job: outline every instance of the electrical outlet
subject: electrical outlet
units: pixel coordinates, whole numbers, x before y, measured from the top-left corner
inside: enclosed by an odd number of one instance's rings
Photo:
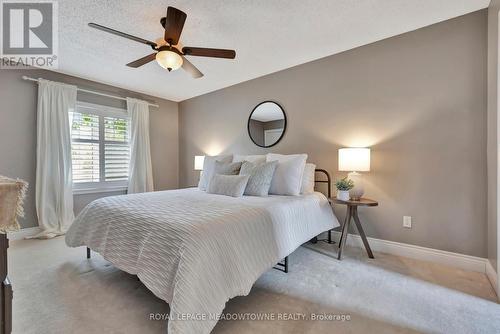
[[[410,216],[403,216],[403,227],[411,229],[412,227],[412,217]]]

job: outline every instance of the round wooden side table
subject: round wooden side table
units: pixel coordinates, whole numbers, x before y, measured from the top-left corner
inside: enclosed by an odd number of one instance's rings
[[[359,206],[368,206],[366,207],[378,206],[378,202],[370,199],[364,198],[355,201],[353,200],[346,201],[338,199],[334,197],[329,199],[330,203],[338,204],[347,206],[347,211],[344,223],[343,222],[341,236],[339,243],[338,260],[341,260],[344,247],[347,239],[348,233],[348,228],[350,224],[352,218],[353,218],[359,234],[362,240],[369,257],[374,258],[373,254],[361,224],[358,214],[357,210]]]

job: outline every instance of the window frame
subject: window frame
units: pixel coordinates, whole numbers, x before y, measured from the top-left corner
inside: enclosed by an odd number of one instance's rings
[[[80,182],[76,183],[72,181],[73,194],[77,195],[82,194],[87,194],[109,192],[122,192],[128,190],[128,180],[108,181],[105,180],[105,144],[123,144],[123,142],[117,141],[105,141],[105,134],[104,117],[115,117],[128,119],[130,127],[130,118],[126,109],[118,108],[80,101],[77,101],[75,112],[92,114],[98,116],[99,120],[99,140],[84,140],[78,139],[74,142],[95,143],[99,144],[99,182]],[[130,148],[130,137],[128,143]],[[71,137],[71,141],[73,144],[73,140]],[[129,129],[129,136],[130,134],[130,128]]]

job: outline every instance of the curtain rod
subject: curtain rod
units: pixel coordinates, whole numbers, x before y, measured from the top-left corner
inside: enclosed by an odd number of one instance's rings
[[[92,94],[120,100],[126,101],[126,98],[118,96],[102,93],[90,90],[84,89],[77,87],[77,90],[83,92]],[[37,82],[40,80],[38,79],[33,78],[23,75],[22,78],[24,80],[32,81]],[[157,104],[148,103],[149,106],[159,108],[159,105]]]

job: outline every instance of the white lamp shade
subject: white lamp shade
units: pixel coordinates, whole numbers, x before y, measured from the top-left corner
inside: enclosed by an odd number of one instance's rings
[[[203,170],[204,160],[205,156],[195,156],[194,161],[194,170],[200,171]]]
[[[341,148],[339,150],[338,159],[339,157],[338,163],[339,171],[357,172],[370,171],[370,148]]]

